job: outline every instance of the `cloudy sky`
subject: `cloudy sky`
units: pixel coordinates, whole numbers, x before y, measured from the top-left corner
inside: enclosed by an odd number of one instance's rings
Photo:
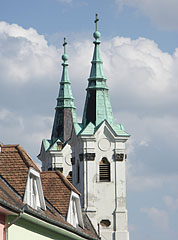
[[[107,78],[114,115],[117,122],[123,124],[125,128],[132,136],[127,146],[128,150],[127,173],[127,203],[129,218],[130,240],[165,240],[178,238],[178,163],[177,159],[178,153],[178,113],[177,109],[178,95],[178,0],[32,0],[28,1],[20,0],[8,0],[0,2],[0,142],[7,144],[20,143],[35,160],[40,150],[41,140],[50,137],[61,73],[61,58],[63,37],[67,38],[68,43],[67,50],[69,57],[69,69],[78,117],[81,119],[86,92],[87,80],[89,75],[93,50],[93,37],[95,12],[99,14],[99,29],[101,33],[101,53],[104,64],[104,71]]]

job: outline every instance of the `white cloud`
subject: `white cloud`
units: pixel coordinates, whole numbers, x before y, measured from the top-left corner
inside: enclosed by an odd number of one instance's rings
[[[0,61],[1,81],[15,82],[17,84],[23,84],[27,82],[36,80],[43,81],[48,75],[50,80],[56,76],[57,68],[57,61],[58,57],[56,48],[53,46],[48,46],[47,42],[43,35],[39,35],[34,28],[25,29],[21,27],[16,24],[9,24],[5,22],[0,22]]]
[[[171,209],[174,209],[172,210],[178,209],[178,198],[174,198],[171,196],[167,195],[163,197],[163,200],[166,205]]]
[[[166,211],[158,209],[158,208],[153,207],[151,208],[143,208],[142,207],[141,212],[148,214],[147,215],[151,220],[154,226],[155,227],[163,231],[167,231],[169,227],[169,220],[168,213]]]
[[[134,40],[128,38],[116,37],[107,41],[103,41],[101,45],[101,53],[104,63],[104,72],[108,79],[107,83],[110,89],[109,93],[112,99],[112,104],[117,122],[121,122],[132,136],[128,143],[128,158],[127,162],[128,172],[128,189],[130,194],[152,190],[158,190],[156,194],[160,195],[165,186],[169,186],[168,196],[164,197],[164,201],[167,206],[176,201],[169,197],[174,190],[177,179],[175,175],[173,161],[177,161],[175,156],[167,158],[166,153],[171,151],[177,140],[177,112],[176,107],[177,101],[178,49],[171,55],[161,51],[155,42],[148,39],[141,38]],[[0,142],[7,143],[20,143],[36,161],[35,157],[39,152],[42,138],[50,138],[54,111],[62,68],[60,58],[63,48],[57,49],[53,46],[49,46],[44,37],[37,33],[35,29],[25,29],[15,24],[0,22]],[[73,42],[67,46],[67,52],[69,56],[69,72],[79,118],[81,117],[86,93],[87,80],[89,76],[93,49],[93,43],[83,38],[82,42]],[[159,219],[163,217],[163,226],[167,226],[169,221],[165,212],[156,208],[142,209],[154,223],[159,224]],[[145,149],[155,156],[153,158],[144,153]],[[136,225],[131,225],[130,230],[134,232]],[[158,158],[156,154],[160,152],[164,153]],[[170,173],[167,170],[171,167]],[[147,171],[149,166],[151,170]]]
[[[133,97],[133,103],[136,102],[138,108],[139,101],[142,105],[143,102],[148,106],[154,107],[156,105],[161,105],[168,102],[174,101],[177,97],[177,88],[178,90],[176,75],[173,70],[175,66],[177,58],[177,54],[178,48],[175,52],[173,56],[160,50],[155,42],[144,38],[139,38],[135,40],[132,40],[128,38],[121,38],[117,37],[109,41],[103,43],[103,59],[106,66],[105,69],[106,75],[110,81],[111,78],[113,82],[110,82],[111,88],[117,96],[119,90],[121,89],[125,96]],[[116,88],[116,82],[119,88]]]
[[[42,139],[50,137],[52,124],[53,120],[51,117],[38,115],[26,116],[21,113],[20,116],[18,113],[10,111],[6,109],[0,109],[0,141],[4,144],[21,144],[21,146],[25,148],[30,155],[32,155],[34,160],[37,161],[36,155],[37,156],[40,150],[40,146]]]
[[[165,121],[170,112],[177,112],[174,106],[178,100],[177,91],[178,93],[177,74],[178,48],[173,55],[163,52],[160,50],[155,42],[148,39],[141,38],[134,40],[128,38],[116,37],[110,40],[102,42],[101,53],[104,64],[104,70],[105,74],[108,79],[107,83],[110,89],[110,93],[112,100],[113,109],[120,112],[125,111],[132,112],[140,117],[152,115],[165,118]],[[71,54],[69,59],[71,80],[73,85],[74,93],[78,91],[79,84],[82,89],[86,88],[87,84],[86,78],[88,78],[90,69],[90,62],[92,57],[93,47],[91,43],[92,42],[84,41],[81,43],[75,43],[71,45],[69,50]],[[82,109],[84,102],[80,101],[85,98],[85,91],[81,91],[80,100],[78,94],[76,97],[76,101]],[[80,73],[78,73],[78,68],[80,65]]]
[[[144,14],[150,18],[153,23],[154,23],[161,28],[171,30],[178,30],[178,24],[177,26],[178,18],[178,13],[177,15],[178,9],[178,1],[176,0],[115,0],[119,8],[119,10],[125,5],[132,7],[138,10],[143,14]]]
[[[159,190],[164,187],[165,184],[169,183],[173,185],[176,185],[177,177],[176,175],[159,175],[155,176],[145,175],[137,175],[134,173],[131,172],[133,171],[129,169],[129,164],[126,166],[128,167],[127,176],[128,187],[128,191],[141,192],[157,189]]]
[[[132,138],[129,143],[129,152],[133,154],[138,146],[144,148],[146,147],[152,149],[158,146],[152,144],[154,139],[161,141],[167,141],[168,147],[176,141],[177,130],[177,112],[175,106],[177,101],[178,49],[176,49],[173,55],[161,51],[155,42],[144,38],[139,38],[133,41],[129,38],[116,37],[107,41],[103,41],[101,45],[101,53],[104,63],[104,70],[105,74],[108,79],[107,83],[110,89],[114,114],[118,121],[123,123],[127,130],[132,134]],[[55,99],[57,95],[62,68],[59,59],[63,51],[62,48],[57,49],[53,46],[49,46],[43,35],[38,34],[35,29],[25,29],[15,24],[9,24],[4,22],[0,22],[0,91],[1,95],[0,108],[5,109],[1,113],[0,118],[14,119],[17,125],[22,127],[23,131],[22,140],[27,136],[30,138],[30,124],[38,125],[37,115],[45,118],[46,116],[53,117],[53,109],[56,103]],[[67,50],[69,57],[69,73],[72,84],[73,92],[76,98],[74,102],[81,117],[86,93],[87,79],[89,77],[93,48],[92,41],[84,40],[81,42],[73,42],[67,46]],[[22,115],[30,110],[31,114],[28,128],[24,122],[28,119]],[[44,128],[38,127],[32,134],[39,134],[40,138]],[[7,91],[10,96],[16,92],[14,99],[7,97]],[[48,125],[48,129],[44,132],[48,132],[50,138],[51,126]],[[14,129],[10,134],[15,136],[16,129],[14,124]],[[1,121],[1,130],[6,121]],[[19,115],[23,119],[20,123]],[[50,101],[53,105],[47,105]],[[8,138],[15,139],[13,136]]]

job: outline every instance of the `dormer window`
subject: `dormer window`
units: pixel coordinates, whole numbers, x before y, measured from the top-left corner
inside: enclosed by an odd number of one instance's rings
[[[72,191],[71,194],[71,196],[69,206],[67,217],[67,221],[72,225],[75,227],[79,226],[78,225],[83,228],[84,227],[82,213],[81,208],[79,195]]]
[[[41,181],[40,174],[39,172],[32,168],[29,168],[28,178],[27,180],[25,192],[24,197],[24,203],[26,203],[30,206],[35,209],[41,209],[46,210],[45,202],[43,193]]]

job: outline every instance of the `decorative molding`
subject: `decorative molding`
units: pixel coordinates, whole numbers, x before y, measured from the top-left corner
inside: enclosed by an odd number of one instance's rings
[[[86,161],[94,161],[95,159],[95,153],[86,153],[85,156],[86,157]]]
[[[101,141],[98,142],[98,147],[99,147],[101,151],[109,151],[109,150],[111,146],[111,144],[107,138],[103,138],[99,140]]]
[[[69,154],[65,157],[65,161],[68,166],[71,166],[71,154]]]
[[[118,153],[114,155],[115,162],[116,161],[123,161],[124,159],[124,153]]]

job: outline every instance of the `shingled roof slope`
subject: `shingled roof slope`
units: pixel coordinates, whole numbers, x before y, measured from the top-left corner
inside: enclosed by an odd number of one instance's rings
[[[75,193],[80,194],[77,190],[64,176],[61,172],[57,171],[49,171],[45,172],[42,172],[40,173],[42,181],[43,191],[45,196],[50,203],[65,217],[67,216],[67,212],[68,210],[71,192],[72,191],[77,192]]]
[[[82,228],[78,229],[75,228],[65,220],[67,215],[71,192],[72,191],[77,192],[75,193],[80,194],[76,188],[67,180],[61,172],[57,171],[41,172],[40,170],[23,148],[19,145],[0,145],[0,206],[5,207],[11,210],[19,212],[24,211],[35,216],[36,217],[53,224],[67,229],[73,232],[82,236],[86,235],[84,239],[97,239],[97,235],[92,231],[87,229],[87,227],[83,229]],[[26,183],[28,176],[29,167],[33,167],[35,170],[39,171],[41,176],[42,181],[42,185],[45,198],[46,206],[46,210],[44,211],[35,210],[26,204],[23,203],[23,196],[25,191]]]
[[[32,167],[38,171],[40,171],[36,164],[33,161],[23,148],[19,145],[0,145],[1,149],[0,154],[0,174],[17,192],[19,194],[23,197],[26,185],[29,167]]]
[[[18,209],[23,208],[24,204],[22,202],[21,198],[19,198],[19,197],[0,176],[0,203],[5,203],[6,205],[13,206],[14,209]]]
[[[35,214],[39,213],[39,211],[32,208],[23,203],[22,199],[21,198],[14,190],[11,185],[2,178],[0,174],[0,206],[4,205],[4,206],[9,208],[10,209],[15,210],[18,212],[26,210],[29,211],[35,215]],[[66,223],[66,222],[63,217],[59,215],[59,214],[56,210],[51,204],[46,201],[46,210],[44,211],[40,211],[40,214],[42,216],[50,218],[56,221],[60,221],[61,223],[66,224],[70,226],[70,224]]]

